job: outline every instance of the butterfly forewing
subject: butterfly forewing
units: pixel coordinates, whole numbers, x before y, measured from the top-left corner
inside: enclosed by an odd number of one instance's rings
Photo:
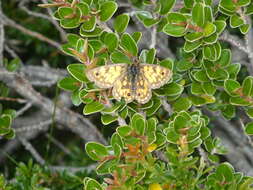
[[[160,87],[169,81],[172,75],[172,74],[171,70],[162,66],[153,64],[141,64],[140,67],[140,73],[144,73],[143,74],[148,83],[150,88],[153,89],[159,88]]]
[[[134,100],[134,95],[132,91],[132,86],[131,81],[129,77],[129,75],[125,74],[117,80],[115,81],[112,93],[113,93],[113,97],[119,101],[122,99],[120,98],[124,98],[124,100],[128,103]]]
[[[116,80],[126,73],[127,64],[113,64],[112,65],[108,65],[97,67],[93,69],[88,70],[86,73],[87,78],[91,81],[95,82],[96,85],[101,88],[109,88],[113,87]]]
[[[137,80],[135,84],[136,86],[134,94],[135,100],[137,100],[137,102],[143,104],[147,103],[150,99],[152,95],[151,89],[150,89],[148,81],[146,80],[143,73],[139,73],[139,76],[138,74]]]

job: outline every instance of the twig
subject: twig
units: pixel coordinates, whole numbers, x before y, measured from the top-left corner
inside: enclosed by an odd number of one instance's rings
[[[55,118],[57,122],[70,128],[74,132],[81,136],[84,139],[88,141],[98,141],[107,144],[107,142],[102,135],[94,125],[87,119],[63,106],[57,105],[56,114]],[[52,114],[53,109],[55,104],[50,100],[48,98],[44,97],[36,91],[33,88],[29,82],[22,76],[17,73],[10,72],[0,69],[0,79],[10,87],[16,90],[19,94],[23,96],[30,101],[36,106],[40,107],[43,110],[48,114]]]
[[[64,166],[49,166],[49,170],[50,169],[53,171],[63,171],[65,170],[69,172],[74,173],[81,171],[85,171],[90,172],[94,170],[97,166],[97,164],[91,164],[91,165],[84,167],[76,167],[70,166],[72,167]]]
[[[53,13],[54,14],[52,10],[49,8],[47,8],[48,13],[52,18],[50,18],[50,21],[56,28],[60,33],[61,38],[63,41],[67,41],[67,34],[64,30],[64,29],[61,28],[56,20],[53,19]],[[43,3],[48,3],[48,1],[46,0],[42,0]]]
[[[162,97],[161,101],[162,100],[161,102],[164,109],[166,111],[170,114],[168,115],[172,115],[173,112],[171,106],[167,101],[165,97]]]
[[[249,52],[247,48],[238,41],[235,36],[232,35],[227,32],[224,32],[222,36],[219,38],[222,40],[228,42],[232,45],[236,47],[242,51],[249,55],[250,54],[252,53],[250,52]]]
[[[58,147],[66,154],[71,155],[71,151],[67,148],[59,141],[53,137],[48,134],[46,134],[46,137],[51,140],[52,144],[53,143]]]
[[[5,97],[0,97],[0,100],[5,101],[12,101],[17,102],[23,104],[21,103],[26,103],[27,101],[27,100],[19,98],[15,98]]]
[[[24,138],[20,137],[22,138],[19,138],[20,142],[22,143],[26,150],[28,150],[32,155],[35,159],[36,161],[42,165],[44,165],[46,162],[45,161],[36,150],[29,141],[28,141]]]
[[[44,14],[35,12],[34,11],[30,11],[25,5],[29,0],[21,0],[19,4],[20,9],[21,9],[27,13],[28,15],[44,19],[51,21],[51,17],[48,16]]]
[[[246,47],[249,53],[248,52],[248,57],[250,61],[250,62],[247,66],[248,69],[250,74],[252,75],[253,73],[253,47],[252,42],[253,38],[252,34],[253,36],[252,23],[251,18],[247,16],[246,19],[248,24],[250,24],[250,28],[247,34],[244,36],[245,38]]]
[[[28,29],[18,24],[6,16],[4,14],[0,13],[0,18],[4,24],[14,28],[26,34],[36,38],[49,44],[57,48],[58,49],[60,49],[61,45],[57,42],[54,41],[39,33]]]
[[[21,115],[30,108],[32,107],[32,103],[30,102],[28,102],[24,107],[17,111],[16,116],[17,117]]]
[[[157,27],[155,26],[153,26],[151,32],[151,43],[149,47],[151,49],[156,47],[156,43],[157,39],[156,41],[157,37]]]
[[[45,131],[45,126],[46,126],[50,125],[52,121],[50,119],[42,122],[37,123],[34,125],[27,126],[23,127],[15,128],[15,132],[17,133],[26,132],[31,132],[35,130],[42,130],[44,129]]]

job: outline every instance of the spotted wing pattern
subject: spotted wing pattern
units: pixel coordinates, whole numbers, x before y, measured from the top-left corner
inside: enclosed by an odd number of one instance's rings
[[[140,73],[144,73],[143,74],[148,83],[150,88],[153,89],[159,88],[160,87],[166,83],[171,79],[172,75],[172,74],[171,70],[162,66],[154,64],[140,64]]]
[[[128,74],[125,74],[117,80],[116,81],[115,83],[112,91],[113,97],[119,101],[122,99],[120,98],[124,98],[124,100],[128,103],[133,101],[134,99],[134,95],[132,89],[132,84],[130,78]]]
[[[93,69],[88,70],[86,73],[87,78],[91,81],[95,82],[96,85],[101,88],[109,88],[113,87],[116,80],[126,73],[127,65],[125,64],[110,64],[112,65],[108,65],[97,67]]]
[[[135,101],[136,99],[138,103],[144,104],[148,102],[152,96],[151,88],[150,87],[148,82],[144,76],[144,74],[143,73],[139,73],[139,74],[136,81],[135,86],[136,84],[135,89],[134,95]]]

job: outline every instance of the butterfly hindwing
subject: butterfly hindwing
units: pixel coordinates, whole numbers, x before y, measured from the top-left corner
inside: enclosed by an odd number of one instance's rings
[[[126,73],[126,68],[127,68],[126,64],[110,64],[112,65],[108,65],[97,67],[93,69],[88,70],[86,73],[87,78],[91,81],[95,82],[96,85],[101,88],[109,88],[113,87],[115,82],[118,78]]]
[[[120,98],[124,98],[124,100],[128,103],[134,100],[134,95],[132,91],[132,85],[131,81],[129,77],[129,75],[125,74],[117,80],[115,81],[112,93],[114,98],[118,100],[119,101],[122,99]]]
[[[172,75],[172,74],[171,70],[162,66],[155,64],[140,64],[140,73],[144,73],[143,74],[147,81],[151,89],[155,89],[160,87],[169,81]]]
[[[144,73],[139,73],[139,74],[135,83],[136,87],[135,85],[135,89],[134,96],[136,101],[137,99],[137,102],[143,104],[147,103],[150,99],[152,95],[151,88],[150,89],[148,81],[145,78],[143,74]]]

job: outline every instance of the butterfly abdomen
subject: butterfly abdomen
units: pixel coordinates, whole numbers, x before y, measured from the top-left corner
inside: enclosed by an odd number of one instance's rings
[[[136,90],[136,82],[140,72],[140,67],[138,65],[132,64],[133,65],[129,65],[127,69],[127,73],[131,82],[131,90],[134,91]]]

